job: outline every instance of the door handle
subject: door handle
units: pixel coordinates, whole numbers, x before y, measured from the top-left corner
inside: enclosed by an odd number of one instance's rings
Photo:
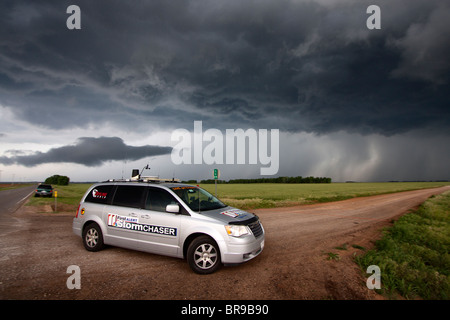
[[[137,217],[138,215],[134,213],[130,213],[130,216],[133,217]]]
[[[150,216],[146,214],[147,215],[142,215],[141,218],[149,219],[150,217]]]

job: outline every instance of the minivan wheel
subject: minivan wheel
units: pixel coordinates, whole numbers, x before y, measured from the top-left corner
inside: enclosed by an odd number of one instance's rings
[[[193,271],[199,274],[209,274],[215,272],[221,266],[221,262],[220,253],[218,246],[215,241],[211,238],[207,236],[201,236],[194,239],[190,244],[187,251],[187,260],[189,265]]]
[[[83,229],[83,243],[86,250],[95,252],[100,250],[104,248],[103,237],[101,229],[96,223],[91,223]]]

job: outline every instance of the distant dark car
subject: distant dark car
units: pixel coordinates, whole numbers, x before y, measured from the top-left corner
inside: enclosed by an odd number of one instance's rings
[[[35,192],[35,197],[43,196],[44,197],[52,197],[53,193],[53,189],[51,185],[46,184],[42,184],[38,186]]]

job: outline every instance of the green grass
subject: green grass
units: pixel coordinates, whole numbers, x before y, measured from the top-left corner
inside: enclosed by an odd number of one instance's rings
[[[382,239],[376,242],[374,249],[361,256],[356,256],[355,260],[365,272],[369,265],[376,265],[380,267],[382,288],[381,293],[393,298],[397,293],[408,299],[422,298],[427,299],[450,299],[450,191],[440,195],[432,197],[424,203],[418,209],[403,216],[390,228],[386,229]]]
[[[327,255],[327,260],[332,260],[339,261],[340,259],[340,258],[339,254],[331,252],[326,253]]]
[[[56,191],[58,195],[57,200],[58,205],[63,204],[70,206],[76,209],[82,197],[87,190],[92,184],[70,184],[67,186],[53,186]],[[55,203],[55,199],[53,198],[35,197],[31,197],[29,201],[25,204],[29,206],[52,205]]]
[[[320,184],[266,184],[262,183],[250,184],[220,184],[217,186],[218,190],[218,197],[227,204],[236,207],[243,209],[267,208],[289,206],[304,204],[342,200],[356,197],[410,190],[426,188],[437,187],[450,184],[449,182],[406,182],[404,183],[342,183]],[[58,203],[60,203],[77,206],[81,198],[91,184],[72,184],[68,186],[55,186],[58,193]],[[27,205],[38,205],[53,204],[55,199],[32,197]],[[213,194],[215,193],[215,188],[214,184],[201,184],[200,186]]]
[[[450,185],[450,182],[389,182],[385,183],[342,183],[320,184],[266,184],[262,183],[250,184],[217,184],[218,196],[226,204],[244,209],[267,208],[288,206],[343,200],[356,197],[388,193]],[[214,184],[201,184],[200,186],[215,195],[215,188]]]

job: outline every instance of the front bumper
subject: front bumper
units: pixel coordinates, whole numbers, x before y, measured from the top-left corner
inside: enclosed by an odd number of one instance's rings
[[[259,255],[263,251],[265,243],[265,236],[263,235],[250,242],[246,241],[234,241],[234,243],[227,243],[222,251],[222,263],[227,264],[238,264],[243,263],[252,259]]]

